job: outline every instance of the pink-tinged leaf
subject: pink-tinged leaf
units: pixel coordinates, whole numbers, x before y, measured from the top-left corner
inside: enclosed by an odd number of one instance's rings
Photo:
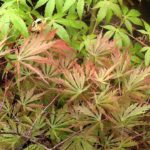
[[[73,49],[68,46],[67,44],[65,44],[67,43],[62,40],[56,40],[54,46],[53,44],[53,48],[64,50],[73,51]]]
[[[43,105],[37,104],[29,104],[28,107],[33,108],[44,108]]]
[[[34,67],[29,64],[22,62],[20,63],[22,64],[26,67],[28,68],[35,73],[40,76],[40,77],[44,82],[48,84],[49,83],[45,80],[43,75],[39,69]]]
[[[96,73],[97,70],[96,69],[93,63],[89,61],[87,62],[86,63],[85,68],[85,72],[87,79],[89,79],[93,78],[93,77]]]
[[[20,79],[20,63],[18,62],[16,62],[16,67],[18,78],[18,82]]]
[[[52,31],[47,34],[45,39],[47,40],[51,40],[54,39],[54,38],[56,34],[57,30],[54,30]]]
[[[51,61],[49,58],[42,57],[40,56],[32,56],[30,57],[22,59],[25,60],[32,61],[42,64],[50,64],[50,65],[54,63],[52,59]]]

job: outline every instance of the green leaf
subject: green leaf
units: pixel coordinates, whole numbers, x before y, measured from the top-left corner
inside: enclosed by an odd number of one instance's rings
[[[55,0],[49,0],[47,4],[46,3],[45,12],[45,17],[51,17],[54,11],[55,7]]]
[[[63,25],[67,27],[72,27],[76,29],[81,29],[83,26],[83,22],[70,19],[65,19],[61,18],[61,19],[56,20],[56,22]]]
[[[3,38],[7,36],[5,35],[7,35],[10,28],[10,19],[8,15],[5,15],[1,17],[0,20],[0,29],[2,29],[0,33],[0,38]]]
[[[143,52],[148,51],[146,50],[150,50],[150,47],[146,46],[147,47],[144,47],[140,50]]]
[[[69,36],[67,32],[64,27],[58,24],[54,23],[53,25],[55,26],[53,27],[57,29],[57,35],[64,40],[68,42],[70,41]]]
[[[131,105],[126,109],[125,110],[121,118],[122,121],[127,121],[129,119],[137,117],[137,118],[141,117],[142,114],[146,113],[146,110],[147,112],[150,108],[150,106],[148,105],[144,105],[142,106],[137,103]]]
[[[132,56],[131,60],[132,62],[140,64],[142,62],[140,58],[134,55],[135,56]]]
[[[105,25],[104,28],[111,31],[116,31],[116,28],[114,26],[110,25]]]
[[[124,15],[127,15],[129,11],[128,7],[124,6],[122,9]]]
[[[112,8],[112,10],[115,14],[116,16],[120,17],[122,13],[121,14],[121,10],[118,4],[111,3],[110,8],[111,10]]]
[[[28,3],[32,6],[33,6],[32,0],[27,0]]]
[[[75,0],[66,0],[63,7],[63,12],[68,11],[71,6],[77,1]]]
[[[57,12],[61,12],[63,7],[64,1],[65,0],[55,0]]]
[[[3,4],[2,7],[3,8],[8,8],[9,6],[9,8],[13,5],[14,5],[15,2],[16,4],[16,0],[12,0],[10,1],[9,1]]]
[[[109,9],[107,9],[106,22],[106,24],[109,24],[112,18],[112,16],[115,14]]]
[[[150,32],[150,25],[148,23],[144,21],[144,24],[146,31]]]
[[[104,36],[105,37],[109,39],[113,36],[114,32],[115,31],[107,31]]]
[[[123,43],[122,44],[122,39],[119,33],[115,33],[114,38],[114,39],[116,43],[119,47],[122,47]]]
[[[84,4],[85,4],[84,0],[78,0],[77,5],[77,11],[80,19],[82,19],[82,17],[84,10]]]
[[[97,3],[94,7],[94,9],[102,7],[105,7],[105,2],[103,1],[101,1]]]
[[[72,18],[77,19],[78,18],[77,7],[75,3],[74,5],[72,5],[69,9],[68,13],[67,18]]]
[[[12,13],[8,15],[10,15],[10,19],[14,26],[16,30],[20,31],[21,34],[25,37],[26,37],[30,34],[28,34],[28,30],[25,23],[22,19],[22,18],[15,14],[11,12],[9,13]]]
[[[92,1],[93,0],[85,0],[88,2],[85,2],[89,5],[87,6],[91,5]]]
[[[103,7],[98,11],[97,18],[97,22],[99,23],[106,17],[107,13],[107,9],[104,7]]]
[[[144,30],[137,30],[141,33],[146,35],[150,34],[146,31]]]
[[[38,0],[38,1],[35,6],[35,10],[36,9],[40,7],[45,4],[48,0]]]
[[[6,55],[6,58],[8,58],[12,60],[16,60],[17,58],[16,54],[10,54]]]
[[[142,22],[141,19],[134,17],[129,17],[128,19],[133,23],[137,25],[138,25],[142,26]]]
[[[124,46],[127,46],[127,48],[130,44],[130,37],[129,39],[128,35],[124,34],[126,33],[120,32],[119,33],[121,37],[123,42],[124,42]]]
[[[148,50],[147,51],[145,55],[145,64],[147,67],[150,63],[150,49]]]
[[[132,25],[130,21],[126,20],[125,21],[125,25],[129,32],[132,33]]]
[[[134,9],[133,9],[129,11],[128,16],[135,17],[136,17],[140,16],[140,12]]]
[[[122,5],[123,5],[123,0],[118,0],[119,4]]]

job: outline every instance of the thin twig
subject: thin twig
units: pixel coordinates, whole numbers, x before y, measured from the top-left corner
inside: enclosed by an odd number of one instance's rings
[[[32,131],[34,127],[38,120],[39,118],[40,120],[40,118],[45,112],[54,102],[58,97],[60,95],[56,95],[58,96],[54,96],[56,97],[44,108],[35,120],[30,130],[30,133]]]
[[[149,45],[148,45],[137,38],[128,33],[126,34],[138,42],[143,46],[145,46],[149,47]]]
[[[53,147],[49,149],[46,150],[54,150],[58,147],[62,145],[64,143],[72,138],[78,134],[82,132],[82,130],[79,131],[74,133],[70,136],[56,145]]]

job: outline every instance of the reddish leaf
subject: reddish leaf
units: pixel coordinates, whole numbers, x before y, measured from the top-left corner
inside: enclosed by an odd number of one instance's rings
[[[64,50],[73,51],[73,49],[68,46],[63,40],[56,40],[54,46],[53,44],[53,48]]]

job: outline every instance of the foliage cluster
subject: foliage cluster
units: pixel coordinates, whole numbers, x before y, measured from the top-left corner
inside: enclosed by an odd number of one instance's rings
[[[150,106],[149,102],[150,90],[150,67],[148,67],[150,60],[150,49],[149,45],[150,35],[150,25],[140,18],[140,13],[134,9],[130,9],[124,4],[123,0],[37,0],[36,2],[32,0],[2,0],[0,10],[0,113],[0,150],[132,150],[139,149],[148,150],[150,146],[150,129],[149,124]],[[141,62],[145,59],[145,65]],[[137,37],[142,37],[142,40]]]
[[[56,31],[52,31],[47,33],[32,34],[26,39],[20,39],[14,47],[16,48],[10,50],[10,47],[3,47],[5,41],[1,42],[1,47],[9,49],[0,55],[4,59],[5,55],[8,55],[7,60],[8,63],[2,62],[4,80],[3,78],[2,82],[1,91],[0,95],[1,99],[0,118],[0,148],[3,150],[7,149],[40,150],[54,150],[52,149],[67,150],[119,150],[148,148],[150,143],[149,117],[150,107],[149,103],[150,85],[150,68],[145,68],[141,66],[136,68],[131,65],[130,55],[126,52],[122,54],[114,42],[110,41],[101,34],[95,39],[91,40],[86,47],[87,57],[82,60],[76,58],[77,52],[68,47],[63,41],[53,37]]]

